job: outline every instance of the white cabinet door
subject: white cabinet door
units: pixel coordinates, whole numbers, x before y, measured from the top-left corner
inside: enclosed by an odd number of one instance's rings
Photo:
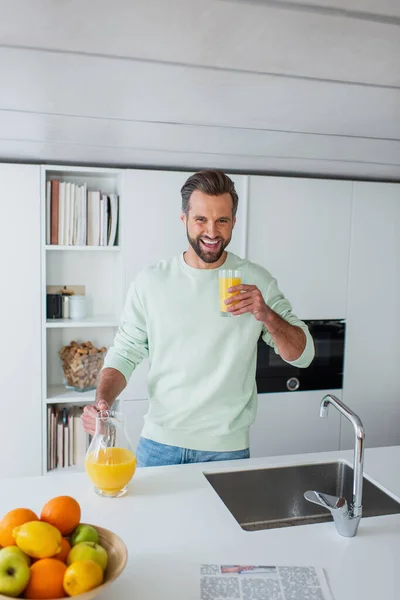
[[[2,291],[0,298],[0,327],[2,339],[0,346],[0,362],[1,366],[0,393],[2,412],[2,423],[0,439],[0,477],[36,476],[41,474],[41,418],[42,413],[41,398],[41,277],[40,166],[0,164],[1,214],[1,226],[0,244]]]
[[[327,418],[319,418],[319,411],[320,403],[324,395],[331,392],[341,399],[341,390],[325,390],[323,391],[309,391],[288,393],[260,394],[258,398],[258,411],[256,419],[250,430],[250,449],[252,457],[258,457],[337,450],[339,449],[340,424],[341,417],[337,410],[331,407]]]
[[[346,318],[346,313],[352,198],[352,182],[328,180],[251,176],[249,185],[248,258],[262,265],[276,277],[280,288],[292,304],[294,313],[303,319]]]
[[[354,203],[350,270],[343,399],[345,403],[357,412],[364,424],[366,431],[366,443],[367,447],[394,445],[400,444],[400,388],[398,375],[400,368],[400,184],[356,182],[354,186]],[[343,424],[342,448],[353,447],[353,432]]]
[[[121,408],[126,416],[127,420],[127,430],[128,436],[134,450],[135,451],[138,444],[144,421],[144,417],[148,410],[148,400],[127,400],[122,403]]]
[[[125,266],[125,287],[126,291],[140,269],[164,259],[181,253],[187,249],[188,243],[184,226],[180,219],[181,211],[181,200],[180,189],[191,173],[182,172],[145,170],[127,170],[124,186],[123,225],[123,258]],[[247,180],[246,176],[232,176],[240,199],[237,220],[229,250],[242,256],[245,249],[246,222],[245,224]],[[144,361],[132,376],[121,398],[126,399],[144,399],[148,397],[147,384],[147,376],[148,370],[147,361]]]

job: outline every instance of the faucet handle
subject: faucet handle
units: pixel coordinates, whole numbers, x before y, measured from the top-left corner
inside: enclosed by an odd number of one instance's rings
[[[334,496],[327,494],[311,490],[304,493],[304,498],[310,502],[318,505],[331,511],[331,513],[337,515],[340,513],[344,518],[348,513],[348,504],[345,498],[341,497]]]
[[[338,533],[345,537],[352,537],[356,534],[361,517],[361,514],[354,516],[352,510],[349,512],[347,500],[342,497],[333,496],[315,491],[308,491],[304,493],[305,499],[311,502],[328,509],[331,513],[335,523]]]

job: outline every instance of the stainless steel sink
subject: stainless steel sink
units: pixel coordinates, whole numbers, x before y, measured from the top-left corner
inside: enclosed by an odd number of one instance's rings
[[[333,521],[329,511],[307,501],[303,495],[306,490],[315,490],[335,496],[342,496],[350,503],[352,499],[353,469],[347,463],[339,462],[312,464],[263,469],[216,473],[203,473],[207,479],[231,513],[243,529],[249,531]],[[400,503],[363,477],[362,517],[368,517],[400,513]]]

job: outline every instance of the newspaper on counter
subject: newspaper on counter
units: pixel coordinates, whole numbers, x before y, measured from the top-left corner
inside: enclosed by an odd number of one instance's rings
[[[200,577],[201,600],[333,600],[323,569],[310,567],[276,566],[252,565],[224,565],[206,564],[201,566]]]

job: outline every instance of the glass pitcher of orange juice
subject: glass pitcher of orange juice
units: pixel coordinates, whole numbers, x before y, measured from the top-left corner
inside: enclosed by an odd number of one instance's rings
[[[96,419],[96,430],[86,454],[85,465],[86,473],[94,485],[94,491],[101,496],[111,498],[123,496],[127,491],[127,485],[132,478],[136,469],[136,459],[126,432],[126,419],[123,413],[112,410],[104,410],[98,412]]]

